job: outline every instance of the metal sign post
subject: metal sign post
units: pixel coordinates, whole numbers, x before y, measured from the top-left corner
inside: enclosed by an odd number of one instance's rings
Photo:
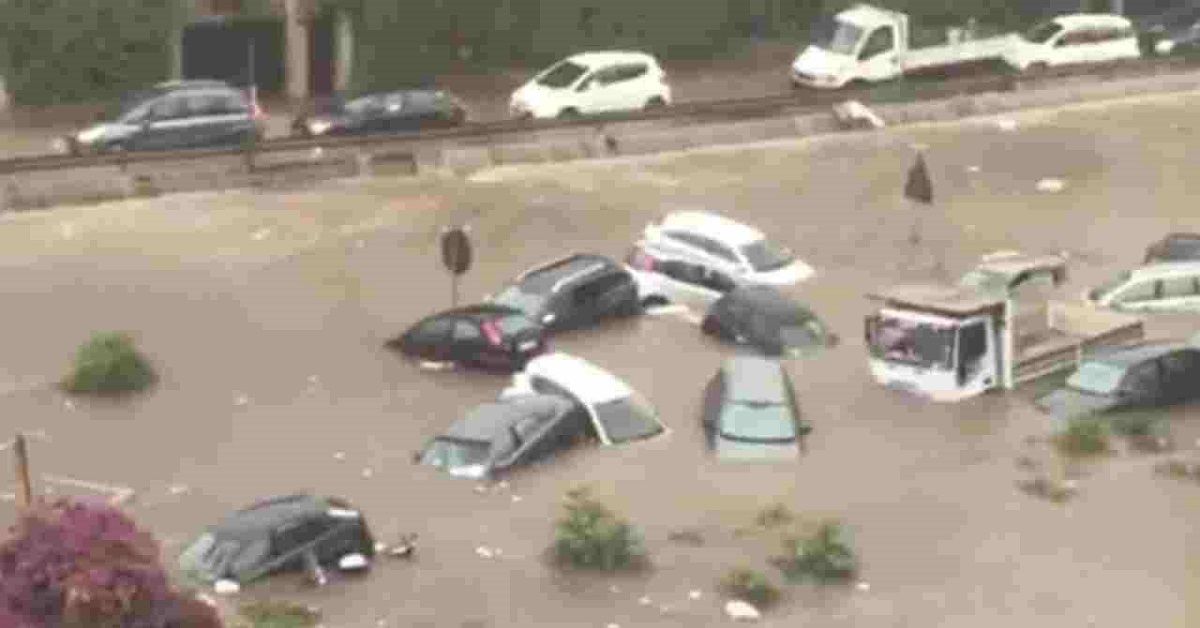
[[[916,160],[909,170],[903,192],[904,197],[927,208],[933,204],[934,198],[933,187],[924,156],[923,152],[918,152]],[[924,212],[919,212],[915,220],[908,241],[915,251],[923,242],[923,224]],[[940,268],[943,264],[938,259],[935,264]]]

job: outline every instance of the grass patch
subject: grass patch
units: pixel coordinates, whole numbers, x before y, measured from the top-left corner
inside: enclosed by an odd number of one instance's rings
[[[1104,421],[1093,419],[1081,418],[1070,420],[1062,430],[1054,436],[1054,443],[1060,452],[1066,455],[1076,457],[1091,457],[1106,454],[1110,451],[1110,429]]]
[[[555,526],[555,536],[552,548],[555,559],[559,564],[580,569],[611,571],[637,567],[644,563],[646,554],[641,535],[631,524],[600,501],[592,497],[588,488],[577,488],[568,492],[564,504],[565,513]]]
[[[141,391],[150,387],[157,379],[150,364],[135,348],[132,336],[123,332],[94,332],[91,337],[77,352],[71,372],[63,382],[64,388],[72,393],[115,394]]]
[[[241,604],[238,610],[239,616],[245,621],[240,625],[244,628],[312,628],[320,624],[321,616],[319,611],[305,606],[289,602],[279,601],[253,601]]]
[[[719,581],[719,589],[727,596],[755,604],[759,608],[767,607],[778,601],[781,595],[780,589],[764,574],[758,571],[741,567],[730,569]]]
[[[772,560],[790,582],[813,581],[824,584],[845,582],[856,576],[858,564],[849,529],[838,520],[827,520],[818,524],[814,532],[797,538],[789,538],[784,541],[784,554]]]

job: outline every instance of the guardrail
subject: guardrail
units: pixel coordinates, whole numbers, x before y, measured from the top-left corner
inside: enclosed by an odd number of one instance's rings
[[[257,154],[320,149],[338,149],[390,145],[405,146],[471,139],[491,140],[499,137],[559,129],[587,127],[601,129],[607,125],[647,121],[703,119],[718,117],[752,118],[769,116],[785,110],[814,110],[852,99],[870,103],[872,94],[880,94],[903,83],[893,82],[873,86],[830,91],[803,90],[763,97],[680,103],[660,110],[592,116],[568,120],[514,120],[469,124],[460,127],[389,135],[282,138],[257,141],[233,148],[138,151],[84,156],[54,155],[0,159],[0,175],[108,166],[118,166],[167,161],[190,161],[221,157],[242,157],[252,169]],[[1071,77],[1099,80],[1124,76],[1200,68],[1200,62],[1190,58],[1167,58],[1163,59],[1133,60],[1069,68],[1056,68],[1032,74],[994,74],[929,82],[906,81],[914,90],[908,101],[932,100],[957,95],[1012,91],[1030,85]]]

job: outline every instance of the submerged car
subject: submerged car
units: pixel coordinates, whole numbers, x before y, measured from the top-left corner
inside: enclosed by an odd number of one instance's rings
[[[276,572],[306,569],[316,570],[329,565],[348,572],[366,569],[375,555],[374,539],[361,512],[342,499],[299,493],[261,501],[232,513],[221,522],[207,529],[180,555],[179,564],[183,572],[203,582],[232,581],[236,583],[246,583]]]
[[[488,368],[518,370],[532,357],[545,351],[547,346],[543,328],[530,320],[519,310],[494,304],[481,304],[451,309],[423,318],[400,336],[388,341],[387,346],[411,357],[438,362],[453,362]]]
[[[797,284],[811,278],[816,271],[798,258],[790,251],[773,243],[759,230],[715,213],[706,211],[677,211],[668,214],[658,222],[647,225],[637,246],[644,252],[656,257],[680,259],[704,265],[741,282],[764,285],[785,286]]]
[[[666,429],[660,421],[656,409],[644,398],[615,376],[587,361],[571,355],[556,352],[543,355],[531,360],[523,371],[513,375],[512,385],[500,393],[502,400],[533,394],[545,394],[558,395],[579,405],[586,411],[596,436],[605,446],[652,438],[664,433]]]
[[[481,479],[489,479],[519,466],[530,464],[568,446],[591,429],[590,418],[582,406],[561,396],[545,394],[529,394],[480,405],[470,410],[466,416],[452,424],[443,434],[432,439],[415,457],[418,463],[438,468],[454,476]]]
[[[467,121],[467,107],[456,97],[444,91],[423,89],[410,89],[362,94],[351,99],[333,98],[316,112],[299,116],[292,122],[292,134],[303,137],[377,134],[392,133],[459,126]]]
[[[626,267],[633,276],[638,286],[639,297],[642,307],[670,304],[683,305],[703,311],[736,286],[736,282],[724,273],[704,265],[680,259],[658,258],[636,247],[628,257]]]
[[[593,254],[577,253],[539,266],[524,272],[497,293],[484,298],[488,302],[520,310],[530,319],[552,331],[589,327],[609,318],[638,315],[641,311],[638,296],[638,288],[632,275],[612,258]]]
[[[750,346],[769,356],[802,355],[839,344],[839,338],[808,308],[790,299],[774,288],[767,286],[741,285],[723,296],[710,307],[701,322],[701,329],[704,334],[737,344]]]
[[[702,415],[702,423],[708,447],[721,459],[740,460],[764,460],[795,459],[801,451],[800,441],[812,431],[811,425],[802,419],[790,378],[779,362],[763,357],[745,355],[728,359],[705,387]]]
[[[1110,350],[1085,360],[1066,380],[1065,386],[1037,399],[1036,405],[1059,421],[1063,421],[1121,410],[1135,410],[1186,402],[1200,397],[1200,350],[1193,340],[1187,341],[1146,343]]]

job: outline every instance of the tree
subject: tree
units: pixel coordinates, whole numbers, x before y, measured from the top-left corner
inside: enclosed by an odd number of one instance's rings
[[[119,510],[105,504],[82,500],[59,499],[53,502],[38,502],[23,513],[0,545],[0,625],[31,628],[220,628],[220,618],[197,607],[198,602],[174,588],[160,562],[159,548],[152,536]]]

